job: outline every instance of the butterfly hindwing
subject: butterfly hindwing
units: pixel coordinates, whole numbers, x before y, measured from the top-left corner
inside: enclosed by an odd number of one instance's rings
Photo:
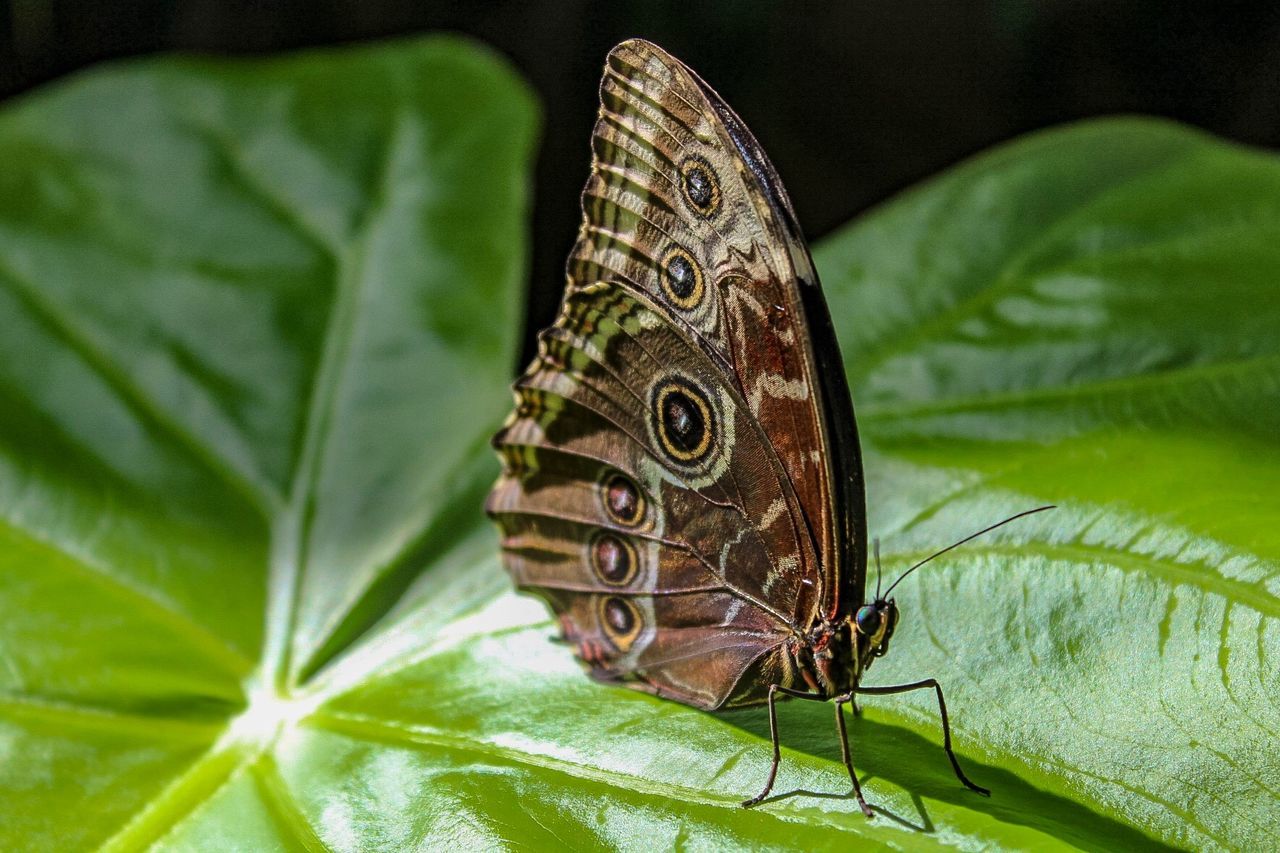
[[[516,385],[517,409],[494,441],[506,464],[487,507],[501,527],[507,565],[519,586],[537,593],[559,614],[567,636],[598,678],[627,681],[700,707],[717,707],[734,699],[734,689],[753,662],[766,667],[771,656],[778,680],[790,682],[780,650],[801,607],[812,607],[815,593],[805,584],[802,565],[813,560],[795,526],[797,503],[780,468],[751,469],[745,483],[733,460],[739,454],[767,457],[764,437],[740,397],[724,383],[718,365],[642,295],[606,282],[571,290],[556,324],[542,333],[538,357]],[[669,415],[675,403],[687,404],[693,427]],[[768,602],[778,597],[793,604],[781,611]]]

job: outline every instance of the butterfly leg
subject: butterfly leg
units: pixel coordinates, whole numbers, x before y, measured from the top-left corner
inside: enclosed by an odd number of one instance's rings
[[[930,678],[916,682],[900,685],[881,687],[854,687],[853,693],[867,695],[887,695],[931,688],[936,692],[944,736],[944,748],[958,779],[968,788],[985,796],[990,796],[990,791],[972,782],[964,773],[960,766],[952,748],[949,720],[941,686],[936,679]]]
[[[842,752],[842,760],[849,774],[857,800],[863,813],[869,818],[873,817],[873,813],[863,796],[859,781],[852,763],[851,754],[844,716],[841,709],[845,703],[856,705],[852,692],[835,698],[834,703],[837,729],[840,737]]]
[[[774,684],[769,687],[767,702],[772,746],[772,764],[764,787],[758,795],[741,803],[742,807],[749,808],[758,804],[768,796],[775,781],[780,762],[780,744],[778,735],[775,702],[777,693],[797,698],[821,701],[826,701],[826,697],[794,690]]]

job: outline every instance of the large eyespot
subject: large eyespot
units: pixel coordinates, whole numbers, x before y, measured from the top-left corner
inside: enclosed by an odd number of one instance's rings
[[[613,473],[606,476],[601,484],[601,500],[607,515],[620,524],[629,526],[637,524],[644,517],[645,507],[645,499],[633,481],[621,473]]]
[[[655,384],[651,401],[651,414],[662,449],[671,460],[683,465],[694,465],[704,460],[710,453],[714,445],[716,425],[712,408],[705,393],[692,383],[681,378],[672,378]]]
[[[635,548],[627,539],[605,530],[593,538],[589,545],[589,557],[593,571],[604,582],[612,586],[626,586],[634,579],[638,569],[638,560]]]
[[[864,605],[856,612],[855,621],[858,632],[870,638],[874,638],[877,632],[881,629],[883,618],[881,611],[875,605]]]
[[[703,275],[697,263],[689,253],[679,246],[672,246],[663,257],[661,264],[660,279],[663,291],[669,300],[680,309],[689,310],[696,308],[702,301],[705,291]]]
[[[714,170],[706,159],[696,155],[686,158],[680,165],[681,186],[686,201],[701,215],[709,218],[719,210],[721,203],[721,191]]]
[[[622,596],[607,596],[599,599],[599,619],[603,632],[609,641],[622,652],[627,652],[640,634],[643,624],[641,615],[633,604]]]

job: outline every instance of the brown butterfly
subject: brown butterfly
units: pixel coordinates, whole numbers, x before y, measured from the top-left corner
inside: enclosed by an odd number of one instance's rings
[[[592,171],[582,196],[583,224],[567,265],[567,286],[558,320],[540,334],[538,356],[514,385],[516,408],[493,441],[505,468],[485,507],[501,529],[505,563],[517,586],[546,600],[592,676],[709,710],[768,703],[774,761],[763,791],[743,805],[756,805],[770,792],[779,762],[775,698],[834,699],[844,761],[863,812],[871,816],[851,762],[842,707],[857,695],[933,689],[938,697],[946,752],[961,783],[983,794],[963,773],[953,752],[942,690],[934,679],[886,687],[861,687],[861,676],[887,649],[899,616],[889,590],[866,602],[867,534],[861,454],[843,364],[817,276],[789,199],[772,165],[737,115],[694,72],[653,44],[632,39],[610,51],[601,85]]]

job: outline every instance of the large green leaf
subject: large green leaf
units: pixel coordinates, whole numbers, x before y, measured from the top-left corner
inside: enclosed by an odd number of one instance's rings
[[[130,848],[180,830],[259,849],[310,833],[292,794],[271,770],[278,730],[308,705],[310,675],[399,606],[440,619],[498,587],[498,577],[473,574],[446,594],[416,586],[423,564],[445,567],[478,528],[476,503],[491,464],[484,439],[505,408],[524,270],[527,199],[535,113],[530,94],[503,63],[474,45],[440,39],[261,62],[152,61],[99,71],[8,107],[0,121],[0,623],[0,849]],[[331,821],[315,828],[336,843]]]
[[[872,529],[884,538],[887,572],[1017,509],[1052,500],[1062,508],[1009,527],[922,570],[895,591],[904,622],[869,684],[936,676],[945,684],[962,760],[991,799],[961,789],[943,756],[928,695],[875,698],[850,729],[875,821],[852,806],[827,706],[794,702],[779,713],[786,748],[775,799],[749,812],[736,804],[759,787],[768,765],[768,724],[760,709],[715,716],[582,678],[538,603],[510,594],[479,502],[496,469],[483,442],[509,402],[504,388],[516,338],[533,108],[508,70],[474,46],[439,39],[262,63],[151,62],[98,72],[11,106],[0,117],[0,796],[0,848],[429,849],[478,847],[844,847],[867,839],[898,847],[1262,847],[1278,836],[1280,654],[1280,452],[1280,162],[1164,123],[1116,120],[1040,135],[955,170],[823,243],[817,254],[853,383],[867,455]]]

